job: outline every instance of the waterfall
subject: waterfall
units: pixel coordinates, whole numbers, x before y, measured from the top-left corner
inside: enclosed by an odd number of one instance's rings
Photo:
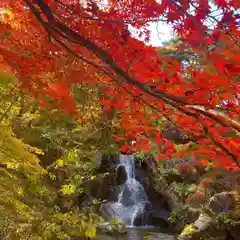
[[[135,156],[133,155],[120,155],[120,159],[119,160],[120,164],[119,165],[124,167],[127,174],[127,180],[132,181],[130,180],[135,179]]]
[[[138,217],[142,216],[143,217],[146,204],[149,204],[148,199],[143,186],[135,179],[135,155],[120,155],[119,164],[118,166],[122,166],[125,170],[126,174],[126,181],[119,187],[119,191],[117,197],[117,202],[110,202],[108,206],[108,212],[112,212],[111,213],[111,218],[116,220],[125,222],[130,227],[134,226],[134,220]],[[109,207],[111,210],[109,211]]]

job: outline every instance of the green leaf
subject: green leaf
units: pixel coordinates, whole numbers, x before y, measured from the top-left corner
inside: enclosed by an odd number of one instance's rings
[[[55,174],[51,173],[48,174],[50,179],[52,180],[56,180],[56,178]]]

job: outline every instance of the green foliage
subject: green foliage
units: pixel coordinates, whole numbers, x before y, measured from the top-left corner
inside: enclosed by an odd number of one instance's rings
[[[177,221],[177,217],[173,214],[167,219],[172,223],[178,222]]]
[[[56,181],[56,174],[49,172],[39,164],[39,159],[33,153],[40,152],[30,146],[25,145],[22,141],[14,137],[11,132],[10,128],[1,126],[0,137],[1,150],[0,153],[0,171],[4,174],[0,174],[1,185],[0,186],[1,193],[0,202],[0,217],[1,239],[12,239],[17,236],[20,239],[64,239],[70,236],[79,236],[86,235],[92,238],[96,233],[96,225],[98,222],[98,217],[92,213],[85,215],[85,212],[81,212],[77,207],[70,212],[66,213],[62,213],[56,204],[58,197],[58,189],[51,186],[46,180],[46,176],[49,175],[52,181]],[[77,174],[72,174],[67,179],[65,184],[63,184],[59,190],[65,195],[72,195],[81,184],[82,180],[81,176]],[[62,160],[57,160],[56,170],[63,167]],[[72,165],[74,158],[71,151],[67,156]]]
[[[10,240],[14,239],[21,240],[40,240],[65,239],[72,236],[76,237],[86,235],[90,237],[94,237],[96,233],[96,226],[101,219],[89,209],[81,209],[74,203],[79,193],[83,192],[82,187],[83,180],[93,176],[92,172],[94,167],[93,162],[96,152],[96,147],[92,148],[80,143],[84,141],[84,134],[88,135],[93,125],[89,124],[87,128],[80,124],[76,124],[69,116],[56,113],[60,120],[53,120],[51,117],[53,112],[48,112],[40,108],[38,103],[22,95],[17,88],[16,79],[10,76],[4,74],[0,74],[0,88],[1,92],[0,113],[0,190],[1,194],[0,199],[0,240]],[[67,203],[73,203],[66,213],[62,211],[63,207],[61,202],[65,199]],[[51,152],[53,148],[60,152],[59,157],[51,159]],[[74,134],[81,137],[76,144],[76,139],[70,134]],[[43,165],[41,159],[47,159],[48,166]],[[66,134],[62,134],[64,131],[69,133],[66,139]]]
[[[217,221],[219,226],[228,224],[233,225],[235,225],[240,224],[240,207],[238,204],[235,210],[225,213],[222,213],[217,216]]]
[[[197,189],[195,184],[177,183],[179,184],[176,184],[174,191],[178,193],[178,195],[185,198],[186,197],[195,192],[196,190]]]

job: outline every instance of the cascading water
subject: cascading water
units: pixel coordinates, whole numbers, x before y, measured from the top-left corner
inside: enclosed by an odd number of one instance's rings
[[[146,204],[148,204],[148,199],[143,186],[135,179],[135,155],[120,155],[119,167],[124,167],[126,174],[126,180],[121,186],[117,197],[117,201],[109,203],[108,207],[111,208],[111,217],[116,220],[125,222],[129,227],[134,226],[134,220],[138,217],[142,215],[143,217]]]

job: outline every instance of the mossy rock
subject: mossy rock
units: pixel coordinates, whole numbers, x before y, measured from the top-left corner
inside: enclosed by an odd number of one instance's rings
[[[226,229],[231,237],[235,240],[237,240],[239,239],[240,227],[240,205],[237,205],[235,209],[232,211],[228,213],[222,213],[217,216],[217,220],[218,228]]]
[[[185,206],[176,206],[176,210],[172,213],[169,219],[172,222],[173,226],[174,232],[179,233],[183,230],[185,226],[194,222],[197,220],[201,212],[201,209],[196,209],[191,207],[187,205],[183,205]]]
[[[127,227],[125,223],[117,221],[112,221],[108,223],[103,225],[99,225],[98,228],[98,232],[101,234],[105,234],[111,236],[116,236],[123,235],[127,233]]]
[[[207,235],[212,228],[213,230],[214,222],[213,217],[208,215],[209,214],[201,213],[199,217],[195,222],[191,224],[186,226],[180,235],[179,234],[178,240],[201,240],[201,239],[206,233]]]

